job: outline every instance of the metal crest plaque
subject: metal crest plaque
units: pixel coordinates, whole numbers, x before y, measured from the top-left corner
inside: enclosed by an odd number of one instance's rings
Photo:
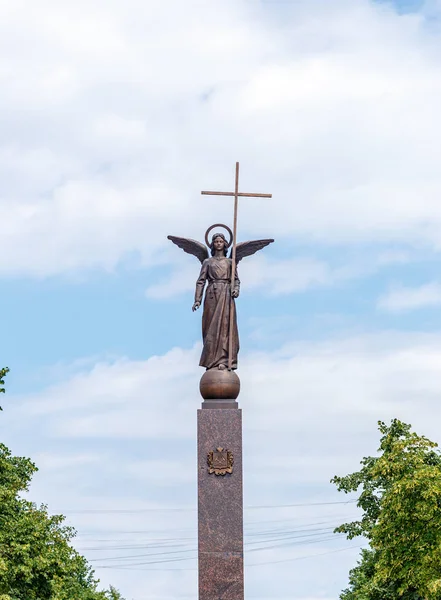
[[[234,457],[232,452],[221,447],[219,447],[214,451],[210,451],[207,456],[207,461],[209,469],[210,474],[214,473],[216,475],[224,475],[228,473],[232,474],[233,470]]]

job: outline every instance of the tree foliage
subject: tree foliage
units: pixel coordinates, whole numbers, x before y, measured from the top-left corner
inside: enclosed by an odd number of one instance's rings
[[[411,426],[394,419],[389,426],[382,422],[378,424],[382,435],[378,456],[362,458],[360,471],[341,477],[334,477],[332,481],[341,492],[349,493],[362,489],[357,502],[363,512],[360,520],[342,524],[335,532],[345,533],[349,539],[362,535],[369,540],[370,550],[363,550],[360,563],[350,572],[350,587],[340,596],[344,600],[384,600],[390,598],[402,598],[406,600],[441,600],[441,457],[435,443],[411,431]]]
[[[377,581],[375,577],[378,560],[378,554],[375,550],[369,549],[363,549],[361,553],[361,557],[356,567],[352,568],[349,574],[349,587],[342,592],[340,596],[340,600],[397,600],[399,597],[402,600],[424,600],[417,592],[409,591],[401,595],[399,591],[400,586],[398,582],[390,579],[386,582],[381,583]]]
[[[124,600],[124,599],[121,594],[117,589],[112,586],[111,585],[109,589],[106,593],[106,598],[109,600]]]
[[[4,378],[7,374],[9,372],[9,368],[5,367],[7,368],[0,368],[0,393],[5,393],[4,383]],[[1,406],[0,405],[0,410],[2,410]]]
[[[32,503],[22,498],[18,495],[27,490],[32,476],[37,469],[30,460],[13,456],[6,446],[0,443],[0,600],[105,600],[105,595],[99,593],[91,570],[86,561],[69,543],[74,534],[73,529],[62,524],[64,519],[61,515],[50,516],[45,506],[37,507]]]
[[[75,534],[74,529],[63,525],[64,517],[60,515],[49,515],[46,506],[37,507],[34,503],[24,499],[21,495],[28,490],[31,479],[37,468],[29,459],[13,456],[8,448],[0,442],[0,600],[124,600],[116,589],[111,587],[107,592],[98,590],[94,573],[84,557],[73,548],[70,543]],[[0,379],[1,385],[7,370],[2,368]]]

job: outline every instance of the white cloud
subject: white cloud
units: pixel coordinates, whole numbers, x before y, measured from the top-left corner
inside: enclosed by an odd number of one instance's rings
[[[388,250],[390,251],[381,252],[378,257],[378,265],[387,265],[406,264],[411,261],[411,257],[410,253],[402,250]]]
[[[300,342],[284,346],[274,352],[245,355],[240,361],[240,373],[243,385],[241,400],[244,407],[254,407],[248,416],[248,427],[258,430],[264,422],[266,427],[275,427],[278,432],[305,434],[301,420],[320,413],[321,419],[315,426],[317,432],[324,433],[331,425],[341,428],[339,420],[333,423],[333,416],[341,412],[348,416],[363,413],[368,417],[385,410],[392,415],[400,403],[400,411],[420,393],[426,398],[436,398],[441,379],[438,367],[441,350],[441,343],[436,335],[417,334],[410,336],[392,333],[316,342]],[[26,396],[25,410],[37,418],[51,419],[50,428],[51,435],[79,437],[110,437],[150,439],[187,439],[193,435],[191,420],[194,416],[191,407],[199,406],[198,382],[202,372],[197,366],[200,348],[198,343],[192,350],[174,349],[163,356],[154,356],[145,361],[131,361],[127,359],[99,363],[90,370],[85,370],[69,378],[68,383],[59,383],[36,395]],[[302,391],[302,401],[292,410],[292,390]],[[271,397],[271,411],[265,401]],[[173,409],[173,420],[168,411]],[[283,422],[278,421],[284,412]]]
[[[213,220],[231,221],[231,201],[199,197],[199,189],[231,187],[234,160],[242,160],[242,189],[274,192],[273,201],[242,199],[240,213],[240,230],[255,235],[286,236],[328,244],[394,240],[440,247],[441,218],[438,143],[441,131],[438,107],[441,101],[439,38],[431,33],[420,14],[397,17],[391,8],[363,0],[328,2],[317,0],[262,5],[246,2],[203,3],[195,0],[190,8],[178,0],[143,3],[139,0],[71,3],[45,0],[37,8],[28,0],[4,5],[0,21],[2,55],[0,69],[2,127],[0,137],[2,235],[0,239],[0,273],[44,276],[89,268],[111,269],[134,251],[145,265],[161,261],[168,233],[200,237]]]
[[[407,255],[400,253],[381,253],[377,256],[371,255],[366,259],[346,257],[342,265],[333,265],[323,260],[319,260],[312,257],[299,257],[279,260],[261,255],[251,257],[242,261],[238,268],[239,277],[246,290],[261,289],[269,295],[284,295],[307,290],[313,288],[334,286],[349,280],[373,274],[386,265],[401,263],[409,261]],[[199,270],[199,266],[194,259],[185,259],[181,256],[183,265],[179,270],[175,270],[147,288],[146,293],[147,298],[158,299],[173,298],[178,295],[194,291],[196,281]]]
[[[68,454],[64,455],[47,453],[38,453],[33,458],[33,459],[40,469],[47,470],[52,470],[69,469],[88,464],[95,463],[101,460],[102,457],[96,454]]]
[[[177,294],[182,294],[194,290],[200,266],[193,259],[192,264],[184,264],[183,268],[172,272],[169,276],[149,286],[146,291],[146,297],[154,299],[174,298]]]
[[[178,484],[189,483],[196,485],[196,471],[193,469],[188,469],[187,463],[178,458],[174,460],[145,460],[132,462],[127,469],[128,473],[142,481],[146,486],[155,486],[155,485],[176,487]]]
[[[277,261],[269,260],[264,256],[258,256],[249,261],[241,263],[241,279],[246,282],[247,289],[264,288],[270,295],[280,295],[304,291],[310,288],[332,285],[342,280],[355,275],[349,268],[334,268],[325,262],[305,257]]]
[[[270,261],[263,257],[252,257],[254,259],[241,263],[239,276],[242,281],[246,281],[246,289],[263,288],[267,293],[277,295],[290,293],[294,291],[303,291],[311,287],[329,285],[339,278],[326,263],[310,258],[300,258],[276,261]],[[150,286],[146,292],[147,297],[156,299],[169,298],[194,289],[199,268],[194,264],[171,273],[169,277]]]
[[[398,313],[404,312],[441,305],[441,285],[435,282],[433,282],[417,287],[396,286],[390,290],[378,300],[377,307],[382,310]]]

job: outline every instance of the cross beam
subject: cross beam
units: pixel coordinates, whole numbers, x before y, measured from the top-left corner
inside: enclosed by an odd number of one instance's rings
[[[272,194],[254,193],[247,193],[239,192],[239,162],[236,162],[235,181],[235,192],[200,191],[202,195],[225,196],[234,197],[233,239],[232,256],[231,287],[231,295],[234,288],[236,265],[236,252],[237,230],[238,197],[272,198]],[[229,333],[228,367],[230,371],[232,367],[232,340],[233,316],[233,310],[232,306],[233,302],[233,297],[231,297]]]
[[[201,193],[202,195],[225,196],[235,197],[236,196],[235,192],[227,192],[207,191],[202,191]],[[255,197],[272,198],[272,194],[256,193],[246,193],[238,192],[237,195],[239,197]]]

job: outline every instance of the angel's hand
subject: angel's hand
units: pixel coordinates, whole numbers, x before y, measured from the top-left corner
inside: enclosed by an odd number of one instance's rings
[[[239,291],[237,290],[233,290],[232,295],[233,298],[238,298],[239,296]]]
[[[201,303],[199,302],[195,302],[193,305],[192,310],[193,312],[197,310],[200,307]]]

